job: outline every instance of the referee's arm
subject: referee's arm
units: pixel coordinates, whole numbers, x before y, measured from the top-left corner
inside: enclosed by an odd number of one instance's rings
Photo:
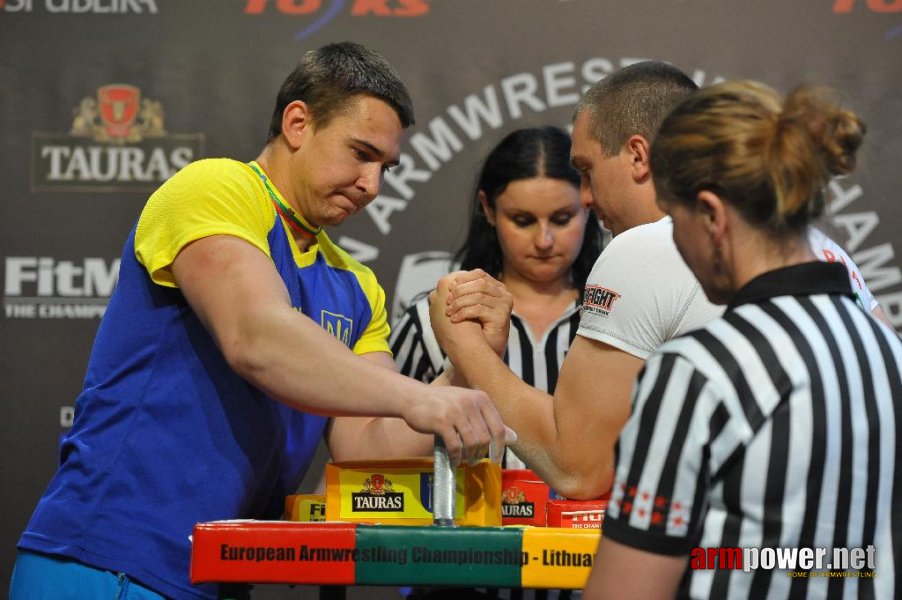
[[[585,600],[602,600],[608,598],[674,598],[683,575],[687,569],[688,555],[676,556],[654,553],[625,545],[603,536],[600,542],[595,561],[582,597]]]

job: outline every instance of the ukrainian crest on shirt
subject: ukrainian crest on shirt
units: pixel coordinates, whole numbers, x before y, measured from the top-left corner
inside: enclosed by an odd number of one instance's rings
[[[351,335],[353,324],[353,320],[343,315],[331,312],[326,310],[321,310],[321,326],[345,345],[351,347]]]

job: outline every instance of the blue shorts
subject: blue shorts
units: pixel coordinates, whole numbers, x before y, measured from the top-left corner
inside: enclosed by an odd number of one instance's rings
[[[83,600],[89,598],[106,598],[118,600],[166,600],[162,596],[142,586],[123,573],[117,573],[94,568],[70,559],[25,551],[19,551],[18,558],[14,567],[10,587],[10,600]]]

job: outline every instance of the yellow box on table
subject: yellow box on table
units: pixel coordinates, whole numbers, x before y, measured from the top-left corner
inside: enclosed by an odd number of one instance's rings
[[[326,496],[323,494],[296,494],[287,496],[285,500],[284,519],[288,521],[307,522],[320,522],[325,521],[326,517],[325,509],[326,501]]]
[[[432,504],[433,462],[431,458],[413,458],[407,459],[346,461],[326,464],[326,520],[401,525],[427,525],[433,523]],[[455,525],[467,526],[501,526],[501,467],[486,458],[473,465],[460,465],[456,471]]]

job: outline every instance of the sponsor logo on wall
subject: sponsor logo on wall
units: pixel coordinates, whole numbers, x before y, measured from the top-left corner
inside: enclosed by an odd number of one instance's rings
[[[605,76],[623,67],[646,59],[629,57],[614,59],[603,57],[590,57],[580,62],[568,61],[539,65],[534,70],[511,73],[466,95],[414,129],[404,145],[398,166],[385,174],[382,192],[365,209],[380,234],[388,237],[393,227],[391,221],[395,214],[415,205],[417,193],[428,186],[431,179],[458,155],[474,151],[471,143],[477,143],[487,136],[500,139],[495,130],[509,131],[513,127],[525,127],[548,121],[544,113],[565,107],[568,115],[588,87]],[[406,307],[423,292],[434,288],[436,281],[452,269],[449,249],[435,249],[406,255],[402,259],[392,301],[391,315],[393,320],[399,318]],[[379,246],[342,235],[337,242],[353,256],[364,263],[379,259]],[[704,85],[721,81],[720,77],[709,77],[702,69],[689,73],[698,85]],[[458,192],[463,202],[468,190],[461,188]]]
[[[393,215],[408,208],[414,202],[419,188],[425,188],[434,175],[457,155],[472,150],[468,143],[478,141],[495,130],[532,125],[534,116],[562,106],[572,107],[591,84],[618,69],[643,59],[623,57],[617,61],[601,57],[592,57],[580,63],[565,62],[542,65],[532,72],[514,73],[471,93],[414,129],[401,154],[399,166],[386,173],[382,192],[366,209],[379,232],[386,237],[391,232]],[[835,239],[857,263],[868,286],[897,329],[902,327],[902,270],[892,264],[896,255],[893,243],[876,244],[870,238],[880,223],[878,213],[852,205],[865,195],[862,187],[856,184],[846,187],[837,180],[830,185],[832,196],[827,215],[838,234]],[[392,306],[392,317],[396,319],[418,294],[434,287],[436,280],[448,271],[447,249],[435,249],[407,255],[402,259]],[[338,242],[359,260],[366,262],[379,258],[379,247],[343,235]],[[710,77],[701,69],[688,72],[700,87],[723,81],[722,77]],[[597,309],[605,313],[612,308],[599,305]],[[874,11],[878,2],[869,1],[867,5]],[[895,0],[892,5],[902,7],[902,0]]]
[[[392,297],[392,306],[390,314],[393,322],[401,317],[405,309],[421,297],[425,291],[433,289],[440,278],[458,267],[452,263],[452,257],[450,252],[438,250],[422,252],[407,255],[402,258],[394,293]]]
[[[838,178],[829,184],[830,199],[827,206],[828,223],[840,234],[834,238],[843,248],[857,265],[866,285],[898,331],[902,326],[902,269],[893,264],[896,258],[894,244],[890,242],[877,243],[871,237],[877,230],[881,222],[878,212],[856,203],[865,196],[863,186]]]
[[[834,14],[849,15],[869,15],[875,13],[895,16],[902,12],[902,0],[834,0],[832,10]],[[896,23],[884,34],[885,40],[889,41],[897,39],[902,36],[902,24]]]
[[[846,13],[859,12],[864,13],[868,12],[879,13],[897,13],[902,12],[902,0],[834,0],[832,10],[835,13]]]
[[[181,168],[203,155],[204,134],[170,134],[164,128],[164,110],[161,102],[143,96],[139,87],[126,84],[110,84],[99,87],[95,95],[84,97],[72,111],[73,117],[69,134],[33,133],[31,151],[32,191],[71,192],[152,191]]]
[[[640,58],[623,58],[616,60],[600,57],[591,57],[580,62],[566,61],[537,66],[534,70],[512,73],[471,92],[413,129],[403,146],[398,166],[385,174],[381,192],[365,209],[380,235],[387,236],[393,231],[391,220],[415,201],[418,191],[428,188],[430,180],[458,155],[474,151],[469,142],[479,142],[487,136],[496,137],[494,130],[533,125],[548,121],[547,112],[565,108],[568,122],[571,108],[576,105],[582,93],[593,83],[624,66],[644,60]],[[356,259],[366,263],[379,259],[380,246],[342,235],[337,242]],[[699,84],[708,83],[704,71],[696,71],[692,76]],[[469,191],[462,188],[454,193],[465,194]],[[434,286],[434,280],[426,289]]]
[[[109,260],[94,257],[84,258],[79,261],[62,260],[50,257],[16,256],[5,258],[4,287],[4,316],[9,319],[92,319],[101,318],[118,279],[119,259]]]
[[[278,14],[295,17],[306,17],[310,22],[294,36],[296,40],[302,40],[323,29],[339,16],[345,14],[355,17],[408,18],[425,16],[430,10],[429,0],[246,0],[244,13],[249,15]]]
[[[158,14],[157,0],[5,0],[0,0],[0,10],[12,13],[19,13],[43,12],[55,14]]]

